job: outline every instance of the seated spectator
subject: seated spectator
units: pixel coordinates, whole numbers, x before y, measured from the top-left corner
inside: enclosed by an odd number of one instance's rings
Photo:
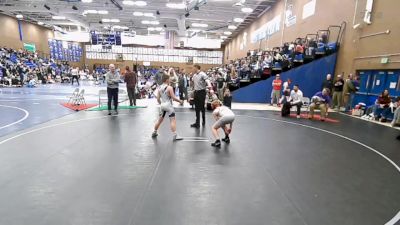
[[[299,85],[296,84],[291,92],[290,97],[291,95],[292,103],[291,101],[291,106],[296,106],[297,110],[297,118],[300,118],[301,108],[303,104],[302,100],[303,98],[303,94],[301,90],[299,89]]]
[[[214,90],[210,90],[208,93],[206,105],[207,110],[212,110],[211,103],[216,100],[219,100],[217,95],[215,94]]]
[[[230,90],[227,88],[225,88],[223,100],[223,105],[228,106],[226,107],[231,108],[232,98]]]
[[[381,94],[376,101],[375,107],[374,110],[374,114],[375,120],[380,120],[380,122],[386,122],[389,115],[390,115],[391,111],[390,107],[389,107],[391,102],[391,98],[390,98],[388,90],[384,90]]]
[[[312,97],[310,107],[309,119],[313,119],[315,109],[319,109],[320,111],[321,117],[320,121],[325,121],[325,119],[327,115],[327,110],[328,110],[331,99],[329,95],[329,89],[325,88],[320,92],[318,92]]]
[[[392,127],[400,125],[400,97],[397,97],[395,102],[394,107],[396,107],[395,111],[394,112],[393,121],[392,119],[391,125]]]

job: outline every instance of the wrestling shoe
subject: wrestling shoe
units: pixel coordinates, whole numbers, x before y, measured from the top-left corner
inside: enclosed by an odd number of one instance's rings
[[[230,143],[230,138],[228,137],[226,137],[221,140],[228,144]]]
[[[155,130],[152,134],[152,138],[154,138],[158,136],[158,134]]]
[[[174,134],[173,137],[173,141],[183,140],[183,138],[176,134]]]
[[[216,140],[215,142],[211,144],[211,146],[216,147],[220,147],[221,145],[221,144],[220,140]]]

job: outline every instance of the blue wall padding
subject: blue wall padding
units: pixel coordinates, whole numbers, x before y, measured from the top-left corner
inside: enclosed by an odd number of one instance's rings
[[[301,90],[302,90],[305,97],[312,97],[316,92],[321,91],[322,83],[326,78],[326,74],[332,74],[332,78],[333,77],[336,64],[337,53],[333,54],[325,57],[282,73],[281,72],[281,77],[282,81],[286,81],[288,77],[292,81],[290,88],[292,89],[294,84],[299,84]],[[260,81],[239,89],[233,92],[233,102],[252,103],[265,103],[270,102],[271,93],[272,89],[272,81],[276,77],[271,77],[266,80]]]

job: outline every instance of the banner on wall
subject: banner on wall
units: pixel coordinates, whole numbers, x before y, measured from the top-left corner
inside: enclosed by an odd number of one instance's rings
[[[311,0],[311,1],[307,3],[303,6],[303,10],[302,17],[304,19],[309,17],[315,14],[316,0]]]
[[[253,33],[251,39],[252,43],[255,43],[268,37],[272,35],[280,30],[281,22],[281,15],[279,15],[277,16],[271,20],[255,31]]]
[[[23,45],[24,49],[30,52],[35,52],[36,50],[36,48],[35,44],[23,43]]]
[[[292,25],[296,24],[296,20],[297,18],[295,14],[295,9],[294,0],[288,0],[287,3],[285,14],[285,26],[288,27],[292,26]]]

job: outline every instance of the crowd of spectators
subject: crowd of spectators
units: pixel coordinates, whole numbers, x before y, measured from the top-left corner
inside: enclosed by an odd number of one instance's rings
[[[0,48],[0,86],[7,87],[21,87],[26,85],[28,87],[34,87],[39,84],[68,83],[75,79],[79,86],[79,79],[95,80],[95,78],[90,74],[88,69],[80,69],[71,67],[68,62],[57,62],[50,58],[41,57],[35,52],[31,52],[21,49],[17,50],[3,47],[4,48]]]
[[[248,51],[247,56],[243,58],[230,61],[229,66],[237,72],[239,79],[246,80],[253,78],[267,78],[276,71],[275,73],[278,73],[282,71],[286,71],[298,66],[312,61],[323,56],[331,54],[337,50],[337,43],[328,43],[328,36],[323,32],[320,37],[315,37],[299,38],[292,42],[283,44],[283,46],[272,48],[273,49]]]

